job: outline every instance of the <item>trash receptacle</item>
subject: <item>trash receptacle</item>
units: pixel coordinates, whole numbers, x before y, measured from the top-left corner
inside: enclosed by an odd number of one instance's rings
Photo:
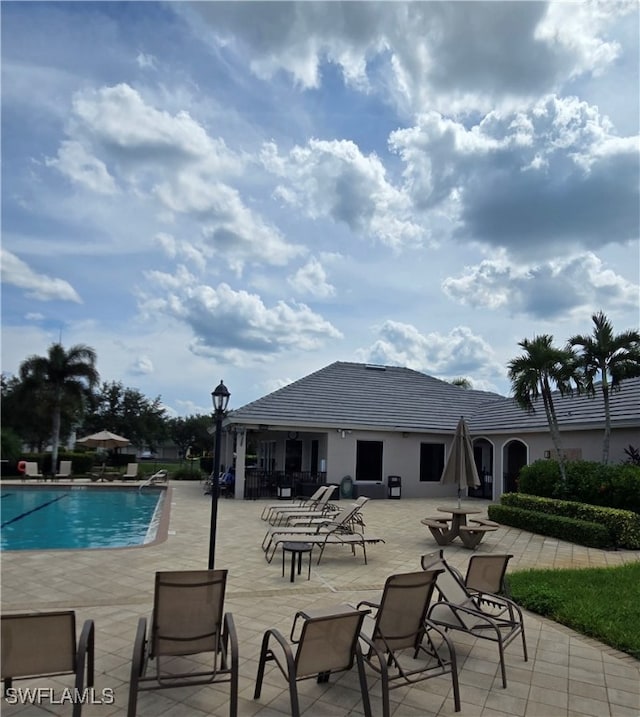
[[[276,491],[277,491],[277,497],[279,500],[283,499],[290,500],[293,496],[293,488],[291,479],[287,476],[283,476],[278,479]]]
[[[401,496],[401,476],[393,476],[389,475],[388,478],[388,498],[393,499],[399,499]]]
[[[340,487],[340,497],[344,499],[348,499],[352,498],[353,494],[353,481],[351,476],[346,476],[341,480]]]

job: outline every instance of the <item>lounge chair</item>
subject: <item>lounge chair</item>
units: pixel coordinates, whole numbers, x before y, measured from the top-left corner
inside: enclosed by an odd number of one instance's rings
[[[363,601],[357,604],[358,609],[369,608],[375,610],[375,615],[365,618],[361,638],[369,649],[363,650],[365,662],[381,677],[383,708],[383,717],[390,716],[389,690],[447,674],[451,675],[455,711],[460,711],[460,701],[456,655],[452,642],[442,629],[426,620],[426,615],[440,570],[433,570],[394,575],[386,580],[380,604]]]
[[[354,609],[345,609],[340,605],[335,611],[324,611],[322,615],[312,617],[301,611],[296,614],[290,636],[291,643],[276,629],[269,629],[264,633],[257,672],[254,700],[260,698],[266,662],[274,662],[288,681],[292,717],[299,717],[300,711],[297,688],[298,681],[316,677],[319,684],[328,683],[331,673],[351,670],[355,660],[357,664],[364,715],[372,717],[363,659],[358,639],[365,613]],[[298,619],[303,620],[299,637],[293,638]]]
[[[25,461],[25,469],[22,480],[24,481],[28,478],[34,478],[38,480],[43,480],[44,477],[39,471],[37,462],[33,462]]]
[[[132,659],[127,717],[135,717],[139,691],[217,683],[230,683],[230,717],[236,717],[238,704],[238,642],[232,614],[223,612],[227,570],[203,570],[156,572],[153,612],[148,636],[146,618],[139,618]],[[212,660],[206,670],[200,669],[206,666],[183,658],[209,653]],[[146,676],[149,660],[155,661],[155,672]]]
[[[278,546],[284,543],[290,543],[309,544],[316,546],[320,549],[317,562],[318,565],[322,558],[325,549],[328,545],[349,546],[353,555],[355,555],[355,547],[361,548],[363,552],[364,563],[367,564],[367,560],[366,545],[383,542],[386,542],[381,536],[366,535],[359,533],[341,533],[336,531],[329,533],[319,533],[303,535],[278,535],[273,537],[270,551],[265,551],[265,558],[270,564],[277,550]]]
[[[524,661],[528,659],[522,611],[511,599],[483,591],[481,595],[466,587],[458,572],[449,566],[441,550],[421,557],[423,570],[443,570],[435,585],[441,599],[430,608],[427,616],[429,620],[448,630],[457,630],[476,637],[497,643],[498,647],[503,688],[507,686],[504,650],[515,639],[520,635],[522,642]]]
[[[76,620],[74,611],[63,612],[27,613],[1,616],[1,670],[5,694],[12,685],[13,679],[21,679],[59,675],[75,674],[75,693],[82,695],[85,687],[85,670],[87,688],[94,686],[94,640],[95,630],[93,620],[85,620],[79,640],[76,644]],[[82,709],[82,700],[76,700],[73,704],[72,717],[80,717]]]
[[[121,481],[132,480],[138,480],[138,463],[128,463],[126,471],[121,477]]]
[[[72,460],[61,460],[58,472],[54,475],[54,480],[58,480],[60,478],[68,478],[71,476],[72,468]]]
[[[315,501],[310,505],[305,504],[301,506],[284,506],[279,509],[272,509],[268,518],[268,522],[273,526],[286,524],[288,520],[294,517],[303,517],[308,516],[315,517],[336,511],[338,508],[328,502],[336,488],[336,486],[325,486],[323,494]]]
[[[329,486],[321,485],[310,497],[300,497],[290,501],[286,502],[281,501],[278,503],[267,504],[263,509],[261,515],[261,519],[268,520],[272,511],[277,511],[290,508],[296,508],[310,507],[313,505],[322,497]]]
[[[304,521],[306,525],[300,525],[277,527],[272,528],[267,531],[262,542],[262,549],[268,554],[273,541],[277,537],[316,534],[325,534],[333,532],[353,533],[355,517],[369,498],[361,496],[356,502],[345,506],[335,514],[328,516],[319,516],[319,521],[308,518]]]

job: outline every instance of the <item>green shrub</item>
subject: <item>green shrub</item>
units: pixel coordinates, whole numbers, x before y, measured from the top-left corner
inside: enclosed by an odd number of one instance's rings
[[[601,525],[609,532],[612,545],[627,549],[640,549],[640,515],[633,512],[571,501],[565,501],[521,494],[509,493],[501,496],[501,505],[541,513],[559,516]],[[534,532],[543,532],[534,528]],[[571,542],[581,542],[575,539]]]
[[[194,466],[193,468],[189,467],[177,469],[172,475],[171,478],[175,480],[191,481],[192,480],[199,481],[203,478],[203,474],[198,468]]]
[[[518,492],[533,495],[553,497],[556,487],[561,481],[561,475],[557,461],[549,460],[538,460],[533,463],[523,467],[520,471],[518,479]]]
[[[489,505],[488,510],[489,518],[501,524],[523,529],[531,532],[556,538],[585,546],[605,549],[614,547],[614,541],[607,527],[598,523],[534,511],[507,505]]]
[[[566,465],[566,482],[561,480],[558,463],[553,460],[539,460],[521,469],[518,482],[519,493],[603,506],[640,513],[640,467],[629,464],[604,465],[594,461],[569,461]]]

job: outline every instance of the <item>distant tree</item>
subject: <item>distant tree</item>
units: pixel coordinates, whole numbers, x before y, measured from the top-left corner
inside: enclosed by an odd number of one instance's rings
[[[179,448],[181,456],[185,456],[188,448],[191,448],[192,455],[202,456],[212,451],[213,439],[208,430],[214,425],[211,416],[203,415],[191,415],[187,417],[172,418],[168,420],[168,432],[171,439]]]
[[[596,381],[600,378],[605,417],[605,423],[602,452],[602,463],[607,464],[609,460],[611,427],[610,392],[620,388],[620,383],[623,379],[640,376],[640,333],[634,329],[615,335],[610,321],[602,311],[592,315],[593,331],[591,335],[575,335],[569,339],[569,346],[580,348],[579,359],[584,371],[586,391],[592,395],[596,394]]]
[[[56,472],[62,415],[72,413],[81,414],[90,391],[99,382],[99,374],[96,368],[96,351],[92,348],[81,344],[72,346],[67,352],[60,343],[54,343],[49,347],[47,356],[30,356],[21,364],[19,373],[26,395],[31,394],[34,401],[42,401],[43,407],[50,411],[52,452],[51,457],[51,470]]]
[[[565,462],[562,447],[559,425],[552,395],[554,388],[562,395],[571,394],[573,390],[572,381],[579,387],[582,385],[575,355],[571,349],[561,349],[553,346],[553,337],[549,335],[539,335],[530,340],[525,339],[517,344],[526,352],[509,362],[508,367],[514,398],[519,405],[531,413],[535,410],[534,401],[541,397],[554,446],[557,453],[562,479],[566,480]]]
[[[167,419],[160,395],[154,399],[147,398],[137,389],[125,387],[121,382],[105,382],[92,397],[92,409],[83,424],[83,432],[91,433],[106,429],[128,438],[134,446],[155,451],[167,436]]]
[[[0,449],[3,461],[17,461],[20,457],[22,450],[22,445],[19,436],[10,428],[3,425],[0,432]]]
[[[471,380],[465,377],[457,377],[450,380],[449,383],[456,386],[466,389],[472,389],[473,387]]]

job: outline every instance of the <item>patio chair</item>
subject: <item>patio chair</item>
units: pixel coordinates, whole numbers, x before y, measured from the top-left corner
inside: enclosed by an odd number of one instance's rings
[[[92,687],[94,683],[94,640],[95,630],[93,620],[86,620],[83,625],[79,641],[76,643],[76,620],[74,611],[27,613],[1,616],[1,671],[5,695],[15,679],[20,679],[75,674],[75,694],[83,694],[86,673],[86,687]],[[76,700],[73,704],[72,717],[80,717],[82,709],[82,700]]]
[[[352,608],[342,612],[345,606],[338,606],[335,612],[324,610],[321,615],[314,616],[301,611],[295,615],[289,642],[278,629],[269,629],[264,633],[257,672],[254,700],[260,698],[266,663],[274,661],[288,682],[292,717],[299,717],[300,711],[297,687],[297,682],[316,677],[319,684],[328,683],[331,673],[351,670],[355,661],[357,665],[364,716],[372,717],[363,659],[358,637],[366,613]],[[299,618],[303,620],[299,637],[293,638]]]
[[[58,480],[60,478],[68,478],[71,476],[72,468],[72,460],[61,460],[58,472],[54,476],[54,480]]]
[[[514,556],[510,554],[480,554],[472,556],[469,560],[464,581],[467,590],[481,595],[485,594],[508,595],[505,582],[505,578],[508,562]]]
[[[24,481],[28,478],[35,478],[38,480],[43,480],[44,477],[39,471],[37,462],[33,462],[25,461],[25,469],[22,480]]]
[[[121,480],[125,481],[128,480],[138,480],[138,463],[128,463],[126,471],[121,477]]]
[[[218,683],[230,683],[230,717],[236,717],[238,704],[238,641],[232,614],[223,612],[227,570],[156,572],[153,612],[148,635],[146,618],[139,618],[132,659],[127,717],[136,716],[138,691]],[[184,658],[209,654],[208,663]],[[155,669],[148,676],[149,661],[155,661]]]
[[[498,646],[503,688],[507,686],[504,650],[516,637],[521,636],[524,659],[525,663],[528,658],[522,611],[513,601],[503,596],[485,592],[479,593],[467,587],[457,571],[447,564],[442,550],[434,553],[422,556],[421,563],[424,570],[442,570],[435,585],[441,599],[430,608],[427,616],[429,620],[448,630],[457,630],[478,638],[495,642]]]
[[[330,486],[321,485],[310,497],[299,497],[293,500],[286,502],[281,501],[278,503],[267,504],[263,509],[260,517],[264,520],[268,520],[272,511],[277,511],[289,508],[296,508],[310,507],[316,503],[324,494],[327,488],[333,488]]]
[[[386,581],[380,604],[363,601],[357,604],[358,609],[371,608],[376,614],[365,618],[361,638],[368,648],[363,651],[366,664],[381,677],[383,717],[390,717],[389,691],[394,689],[443,675],[451,674],[455,712],[460,710],[459,684],[455,649],[445,631],[430,622],[426,616],[440,570],[431,570],[390,576]]]

